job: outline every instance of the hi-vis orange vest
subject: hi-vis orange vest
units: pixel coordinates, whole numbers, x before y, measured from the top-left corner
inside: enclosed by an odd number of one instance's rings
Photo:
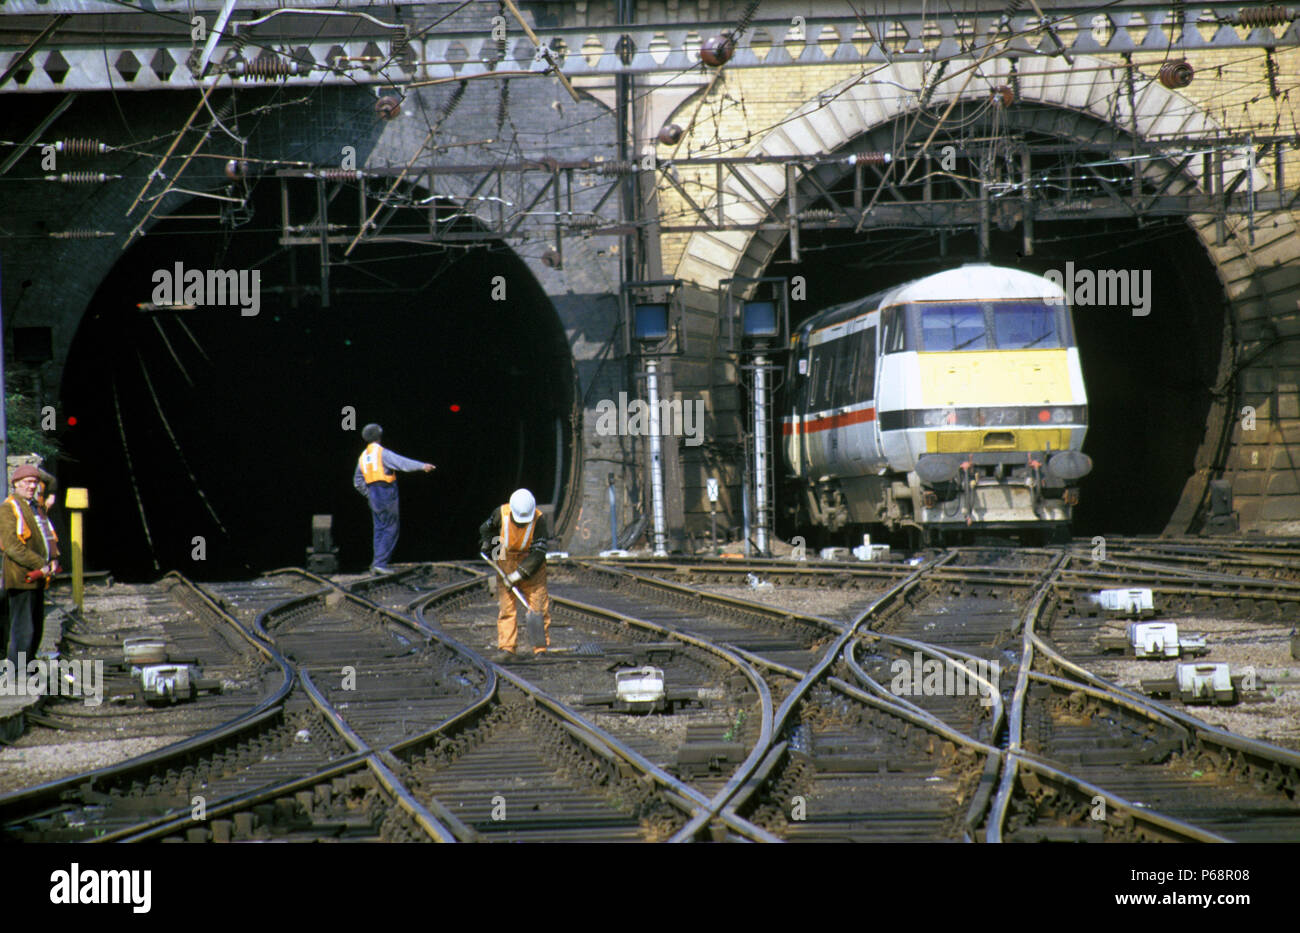
[[[382,456],[382,446],[378,443],[371,443],[365,449],[359,460],[359,464],[364,480],[367,484],[375,482],[384,482],[391,483],[396,480],[396,475],[384,471]]]
[[[519,526],[513,520],[509,504],[501,506],[501,522],[503,542],[507,551],[521,554],[527,551],[532,541],[540,511],[535,510],[533,518],[526,526]]]
[[[16,535],[25,543],[32,535],[32,529],[25,523],[21,509],[14,497],[10,496],[4,500],[4,504],[12,508],[16,517]],[[48,546],[49,543],[57,543],[58,539],[53,527],[48,521],[43,521],[39,513],[34,511],[38,521],[43,523],[43,537],[48,539],[46,558],[51,557],[53,549]]]

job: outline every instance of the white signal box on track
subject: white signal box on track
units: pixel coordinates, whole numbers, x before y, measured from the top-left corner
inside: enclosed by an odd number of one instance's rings
[[[1130,623],[1128,627],[1130,642],[1135,656],[1139,658],[1176,658],[1181,656],[1177,624],[1158,622],[1145,623]]]
[[[1163,659],[1200,656],[1210,653],[1204,636],[1180,636],[1177,625],[1173,623],[1146,622],[1148,623],[1130,623],[1128,627],[1129,643],[1136,658]]]
[[[665,696],[665,686],[663,670],[650,666],[645,666],[636,669],[621,671],[616,674],[616,692],[619,699],[627,704],[652,704],[662,701]]]
[[[1099,591],[1094,599],[1104,611],[1124,616],[1140,617],[1154,615],[1154,607],[1152,590],[1148,588],[1129,588],[1127,589],[1112,589]]]
[[[1232,703],[1236,698],[1236,692],[1230,676],[1229,664],[1224,663],[1211,664],[1178,664],[1176,671],[1176,678],[1181,699],[1186,703]]]
[[[876,561],[889,559],[891,549],[889,545],[872,545],[870,535],[864,535],[862,545],[852,549],[853,555],[860,561]]]

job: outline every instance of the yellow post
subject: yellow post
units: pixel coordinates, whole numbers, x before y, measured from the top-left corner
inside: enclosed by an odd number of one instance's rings
[[[84,488],[71,487],[66,490],[65,504],[71,513],[70,526],[72,561],[73,595],[78,611],[82,611],[84,596],[84,568],[82,511],[88,508],[88,490]]]

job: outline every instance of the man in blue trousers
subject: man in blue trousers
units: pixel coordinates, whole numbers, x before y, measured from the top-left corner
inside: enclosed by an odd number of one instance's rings
[[[392,573],[388,561],[396,546],[399,532],[399,504],[396,472],[430,472],[435,469],[434,465],[407,459],[381,446],[382,427],[372,423],[363,427],[362,436],[368,445],[360,456],[354,476],[354,487],[369,500],[373,522],[373,558],[371,572],[382,574]]]

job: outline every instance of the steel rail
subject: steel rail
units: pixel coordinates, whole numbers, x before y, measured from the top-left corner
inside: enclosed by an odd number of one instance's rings
[[[760,734],[746,759],[739,765],[721,789],[705,805],[713,811],[743,783],[744,776],[761,762],[772,742],[774,713],[771,691],[767,684],[748,662],[730,647],[717,645],[695,635],[621,613],[593,606],[569,599],[552,596],[553,602],[593,615],[604,615],[612,619],[656,631],[665,636],[719,655],[744,673],[754,686],[760,700],[761,716]],[[669,841],[686,841],[683,829]]]
[[[1239,574],[1233,574],[1207,570],[1203,567],[1167,566],[1147,563],[1122,557],[1117,559],[1111,553],[1105,562],[1108,566],[1125,567],[1144,573],[1194,578],[1228,584],[1238,584],[1248,586],[1273,586],[1283,589],[1300,590],[1300,582]],[[1085,575],[1093,571],[1081,569],[1072,572]],[[1280,570],[1291,569],[1273,565],[1265,565],[1272,569]]]
[[[1064,579],[1057,585],[1072,588],[1088,587],[1085,578],[1121,581],[1131,586],[1147,583],[1151,577],[1157,581],[1187,575],[1187,581],[1176,580],[1161,588],[1161,592],[1179,592],[1220,597],[1259,599],[1276,599],[1291,602],[1300,601],[1300,583],[1254,577],[1237,577],[1171,568],[1153,568],[1139,572],[1121,573],[1104,570],[1078,569],[1062,575],[1070,579]],[[1207,586],[1231,586],[1237,589],[1207,589],[1189,585],[1203,580]],[[1284,593],[1277,590],[1294,591]]]
[[[1054,763],[1027,752],[1011,753],[968,736],[922,710],[909,708],[900,698],[886,695],[876,698],[834,677],[829,677],[827,683],[846,694],[936,733],[949,740],[988,755],[976,793],[973,797],[964,822],[967,840],[972,840],[975,828],[983,817],[999,774],[1011,758],[1025,763],[1030,769],[1059,780],[1082,793],[1086,790],[1089,800],[1100,795],[1113,808],[1128,815],[1131,819],[1192,840],[1219,841],[1220,837],[1180,820],[1135,804],[1115,793],[1095,786],[1056,767]],[[779,759],[785,743],[778,742],[761,765],[722,810],[722,817],[739,816],[737,810],[745,803]],[[792,679],[802,679],[809,673],[733,646],[733,650],[754,664],[767,668]],[[899,639],[900,643],[925,644],[914,640],[872,632],[861,636]]]
[[[1106,692],[1127,700],[1148,710],[1151,715],[1162,715],[1178,722],[1192,731],[1198,740],[1219,745],[1233,751],[1259,756],[1294,770],[1300,775],[1300,753],[1227,731],[1168,705],[1136,693],[1102,678],[1068,659],[1035,632],[1032,636],[1036,648],[1053,663],[1073,676]]]
[[[903,637],[873,632],[859,637],[845,653],[845,661],[858,677],[876,683],[857,663],[852,649],[861,646],[865,648],[864,638],[874,638],[886,643],[932,655],[947,665],[962,670],[966,676],[985,686],[990,700],[989,735],[996,736],[1006,713],[999,686],[978,673],[978,663],[986,660],[975,655],[953,648]],[[968,666],[959,659],[976,665]],[[908,703],[899,697],[899,702]]]
[[[257,616],[254,626],[262,635],[256,638],[245,630],[245,636],[261,651],[279,658],[297,677],[311,701],[345,742],[353,747],[355,753],[342,759],[342,768],[349,770],[359,763],[365,763],[393,796],[398,805],[407,811],[418,825],[436,841],[455,841],[450,832],[422,806],[376,756],[370,746],[356,734],[313,683],[308,673],[289,663],[275,648],[275,638],[269,634],[266,623],[269,616],[321,597],[322,591],[292,598],[265,610]],[[121,829],[94,840],[98,842],[135,841],[157,838],[194,824],[188,816],[163,815]],[[319,782],[320,776],[338,771],[340,764],[332,764],[324,770],[280,784],[221,799],[205,810],[213,814],[228,812],[269,796],[282,796],[286,787]],[[191,583],[190,587],[216,611],[223,612],[208,593]],[[264,573],[264,578],[294,572],[291,568]],[[314,575],[303,573],[309,580],[329,586],[328,582]],[[173,574],[184,582],[189,583],[182,575]],[[213,819],[210,814],[204,822]]]
[[[1111,683],[1063,657],[1034,630],[1046,603],[1047,591],[1053,587],[1069,559],[1068,553],[1040,588],[1032,605],[1025,615],[1021,668],[1013,701],[1008,753],[1009,762],[988,820],[988,841],[1000,841],[1017,768],[1030,761],[1036,768],[1057,771],[1053,776],[1058,778],[1066,773],[1053,768],[1038,756],[1030,758],[1019,749],[1021,724],[1028,684],[1031,679],[1052,683],[1048,676],[1031,670],[1035,651],[1040,652],[1045,658],[1083,681],[1096,687],[1106,700],[1142,714],[1147,718],[1179,729],[1199,741],[1256,756],[1300,773],[1300,754],[1227,732],[1186,714]],[[1204,841],[1228,841],[1224,837],[1196,828]],[[1079,786],[1090,788],[1095,786],[1070,776]],[[1175,821],[1183,826],[1194,826]]]
[[[833,619],[778,609],[768,605],[736,597],[704,592],[676,582],[659,577],[637,574],[612,567],[584,561],[574,561],[577,567],[614,576],[620,575],[632,582],[663,591],[696,603],[712,604],[764,616],[780,624],[795,622],[807,625],[818,625],[835,634],[841,633],[845,627],[844,623]]]
[[[567,721],[586,730],[631,764],[649,774],[657,781],[691,803],[694,809],[706,806],[710,800],[694,788],[671,775],[558,699],[508,669],[492,664],[501,676]],[[762,697],[766,692],[768,713],[767,722],[770,723],[770,692],[765,684],[739,656],[739,652],[731,651],[694,636],[689,637],[652,622],[624,616],[611,610],[589,606],[578,601],[552,596],[552,600],[576,611],[599,615],[645,628],[717,654],[737,667],[749,677]],[[421,625],[429,625],[425,616],[429,604],[438,594],[429,594],[417,601],[416,618]],[[485,573],[482,578],[455,585],[461,588],[486,587],[491,578]],[[759,833],[759,829],[741,821],[732,828],[744,833]],[[406,742],[392,748],[395,752],[411,742]]]
[[[796,684],[775,713],[772,732],[778,736],[783,733],[789,716],[816,682],[827,672],[838,656],[864,623],[910,590],[929,571],[949,560],[955,555],[955,551],[948,551],[919,566],[905,578],[879,597],[850,624],[843,627],[840,633],[813,666]],[[749,759],[732,777],[736,786],[732,794],[725,798],[710,800],[709,814],[697,818],[677,833],[677,837],[688,837],[702,828],[704,823],[718,816],[735,792],[739,790],[766,756],[770,749],[764,749],[761,757],[751,765]]]
[[[456,842],[456,836],[421,804],[404,784],[377,756],[373,748],[356,734],[339,712],[314,683],[306,670],[299,670],[299,676],[308,695],[330,722],[357,751],[365,755],[366,762],[402,806],[423,829],[437,842]],[[488,693],[494,693],[496,686],[495,679],[490,677]]]
[[[255,805],[269,798],[285,796],[356,770],[364,763],[364,756],[354,754],[335,762],[324,769],[277,784],[253,789],[238,795],[225,798],[206,809],[208,822]],[[166,836],[199,824],[189,817],[166,815],[93,840],[95,842],[143,842]]]
[[[20,790],[0,795],[0,823],[10,819],[6,814],[49,797],[55,805],[67,795],[73,796],[82,789],[91,789],[102,781],[127,779],[136,774],[156,768],[161,763],[234,738],[246,731],[256,730],[274,717],[283,715],[283,703],[290,694],[296,675],[290,663],[272,647],[258,639],[196,584],[178,572],[172,570],[162,578],[172,577],[188,588],[215,614],[234,629],[247,643],[280,669],[283,680],[278,688],[250,709],[223,724],[123,761]]]
[[[692,787],[671,775],[636,751],[555,697],[511,671],[485,659],[481,660],[502,678],[561,720],[575,737],[605,756],[614,755],[653,779],[676,805],[692,814],[708,804],[708,798]],[[491,578],[485,573],[481,578],[454,584],[445,590],[423,596],[415,601],[411,621],[425,632],[478,657],[476,652],[435,628],[425,617],[430,603],[452,591],[466,591],[476,588],[486,589]],[[741,819],[730,824],[732,829],[748,836],[758,831]],[[419,740],[411,739],[390,746],[389,753],[404,751]],[[382,609],[365,598],[350,594],[353,598]],[[565,601],[575,606],[583,606],[573,601]],[[603,613],[615,615],[608,610],[597,610]]]
[[[1193,738],[1194,732],[1187,724],[1178,721],[1153,707],[1135,702],[1131,697],[1065,678],[1037,671],[1030,671],[1029,676],[1032,680],[1058,687],[1067,688],[1104,701],[1127,710],[1151,721],[1160,723],[1182,735],[1189,741]]]
[[[1023,629],[1017,681],[1013,694],[1008,719],[1008,762],[1002,773],[1000,784],[990,807],[986,835],[987,841],[998,842],[1002,840],[1001,830],[1014,788],[1018,762],[1016,754],[1021,749],[1024,709],[1029,680],[1028,674],[1033,662],[1033,643],[1032,639],[1034,623],[1047,604],[1053,582],[1069,559],[1068,553],[1062,552],[1047,570],[1022,618],[1021,625]]]
[[[558,700],[504,668],[485,659],[471,648],[430,625],[424,618],[425,607],[432,602],[477,587],[485,588],[490,578],[486,573],[475,579],[457,582],[424,595],[414,601],[416,615],[404,617],[349,589],[305,571],[294,570],[300,574],[325,584],[362,608],[401,622],[424,635],[468,656],[490,672],[492,688],[478,701],[424,734],[392,743],[383,750],[388,760],[396,762],[396,755],[428,740],[471,715],[476,710],[496,698],[500,681],[504,679],[560,719],[574,736],[606,758],[611,752],[652,777],[672,794],[689,803],[684,809],[692,811],[707,799],[691,788],[660,769]],[[450,813],[434,799],[433,804],[444,817]],[[320,598],[316,594],[307,598]]]
[[[1058,780],[1092,798],[1102,796],[1112,808],[1128,814],[1130,818],[1197,841],[1224,841],[1218,836],[1193,825],[1132,802],[1108,790],[1091,784],[1056,767],[1054,763],[1026,751],[1016,754],[973,738],[923,712],[911,711],[894,697],[875,697],[835,677],[829,677],[826,683],[844,694],[941,736],[950,741],[986,755],[988,759],[976,793],[972,799],[965,821],[968,841],[983,815],[998,773],[1012,757],[1035,772]],[[742,806],[762,782],[760,778],[747,783],[724,810],[724,815]],[[758,664],[792,677],[802,675],[803,671],[742,651]],[[769,770],[775,762],[765,762],[763,768]]]

